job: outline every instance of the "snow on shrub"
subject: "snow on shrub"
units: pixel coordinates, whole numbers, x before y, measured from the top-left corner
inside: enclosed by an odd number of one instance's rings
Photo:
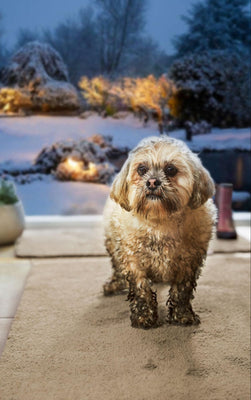
[[[68,111],[79,109],[79,100],[77,90],[69,83],[67,68],[58,52],[47,44],[34,41],[27,44],[17,51],[11,58],[8,64],[2,71],[1,78],[4,87],[0,88],[0,109],[5,112],[16,112],[21,110],[52,111]]]
[[[194,54],[183,58],[175,62],[172,66],[169,72],[169,76],[175,83],[178,89],[173,95],[169,102],[170,111],[173,116],[184,121],[188,120],[194,122],[205,120],[215,126],[228,127],[234,126],[241,127],[250,126],[250,106],[249,77],[250,69],[249,60],[245,52],[233,53],[226,51],[211,51],[200,54]]]
[[[60,55],[56,50],[46,43],[42,43],[37,41],[33,41],[20,48],[11,58],[10,62],[6,68],[4,68],[2,75],[2,80],[5,85],[10,86],[26,87],[26,86],[34,84],[45,84],[52,80],[68,82],[68,75],[67,68]]]
[[[250,19],[250,0],[198,0],[188,8],[187,15],[181,17],[187,26],[186,31],[174,39],[174,45],[178,55],[181,57],[191,54],[214,50],[222,50],[229,49],[233,52],[244,48],[249,52],[251,42]]]

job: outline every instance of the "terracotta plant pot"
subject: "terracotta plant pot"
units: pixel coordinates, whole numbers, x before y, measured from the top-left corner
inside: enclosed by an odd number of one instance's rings
[[[23,231],[25,227],[25,223],[24,212],[22,204],[19,200],[18,202],[10,205],[0,205],[0,245],[4,245],[14,243],[16,239],[20,236]]]

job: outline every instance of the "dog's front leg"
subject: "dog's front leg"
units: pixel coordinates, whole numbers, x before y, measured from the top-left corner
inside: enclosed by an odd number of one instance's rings
[[[191,301],[194,298],[193,293],[194,284],[189,280],[179,283],[172,284],[169,293],[169,297],[167,301],[168,311],[168,316],[167,321],[170,323],[185,325],[190,325],[199,324],[200,322],[199,315],[195,314],[192,308]]]
[[[138,328],[148,329],[155,326],[157,322],[158,318],[158,306],[156,294],[151,288],[151,283],[148,279],[129,273],[127,278],[129,282],[129,290],[128,299],[130,303],[131,316],[130,317],[132,326]]]

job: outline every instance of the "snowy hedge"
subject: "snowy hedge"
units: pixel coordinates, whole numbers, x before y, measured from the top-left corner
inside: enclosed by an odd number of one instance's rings
[[[250,67],[248,55],[244,52],[232,53],[229,51],[211,51],[200,54],[194,54],[183,58],[175,62],[172,66],[169,72],[169,76],[175,83],[178,89],[169,102],[170,111],[173,116],[184,121],[188,120],[194,122],[205,120],[215,126],[226,127],[243,127],[250,126],[250,102],[249,81]]]

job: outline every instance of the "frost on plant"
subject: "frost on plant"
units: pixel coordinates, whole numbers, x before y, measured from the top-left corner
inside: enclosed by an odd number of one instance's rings
[[[171,113],[174,117],[184,121],[189,120],[193,122],[204,120],[210,123],[214,126],[229,127],[235,126],[240,127],[250,126],[250,100],[249,81],[250,67],[249,60],[245,52],[233,53],[226,51],[210,51],[205,53],[188,56],[176,61],[172,66],[169,72],[169,76],[175,83],[177,87],[177,91],[171,99],[169,103]]]
[[[1,75],[1,79],[4,86],[0,90],[0,110],[6,113],[17,112],[30,110],[47,112],[48,111],[71,111],[79,108],[79,101],[77,91],[69,82],[67,68],[58,52],[49,45],[38,42],[30,42],[17,51],[11,58],[8,64],[3,70]]]

